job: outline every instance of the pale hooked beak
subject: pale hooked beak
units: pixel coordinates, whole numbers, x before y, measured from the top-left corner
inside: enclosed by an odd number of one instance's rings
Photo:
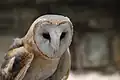
[[[54,34],[50,37],[52,37],[51,40],[51,45],[54,50],[54,53],[58,51],[59,50],[60,42],[60,33],[56,31],[53,31],[52,34]]]

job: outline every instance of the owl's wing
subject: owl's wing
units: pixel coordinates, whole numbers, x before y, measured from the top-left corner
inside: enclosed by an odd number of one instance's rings
[[[24,47],[22,47],[14,49],[10,51],[9,50],[4,59],[4,60],[3,64],[2,62],[1,71],[1,79],[0,80],[22,80],[24,78],[25,74],[29,67],[33,59],[34,55],[30,53],[28,53]]]
[[[10,45],[9,51],[10,50],[23,46],[23,43],[22,38],[16,38],[12,41],[14,42]]]
[[[71,56],[69,50],[69,48],[62,56],[59,62],[57,69],[53,75],[47,79],[45,80],[67,80],[71,66]]]

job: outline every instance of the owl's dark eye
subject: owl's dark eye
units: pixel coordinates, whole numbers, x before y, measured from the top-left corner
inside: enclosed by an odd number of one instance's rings
[[[66,33],[67,32],[62,32],[61,37],[60,35],[60,40],[61,40],[65,37]]]
[[[45,39],[50,40],[50,37],[49,33],[43,33],[42,35]]]

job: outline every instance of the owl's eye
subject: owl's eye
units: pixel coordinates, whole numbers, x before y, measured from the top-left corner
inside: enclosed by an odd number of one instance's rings
[[[50,40],[50,37],[49,33],[43,33],[42,35],[45,39]]]
[[[66,33],[67,32],[62,32],[61,37],[60,35],[60,40],[61,40],[65,37]]]

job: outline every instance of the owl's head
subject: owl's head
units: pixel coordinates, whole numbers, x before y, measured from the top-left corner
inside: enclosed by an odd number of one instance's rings
[[[32,23],[33,33],[33,39],[38,49],[45,55],[50,58],[56,58],[56,57],[60,58],[61,56],[67,49],[70,45],[72,40],[73,32],[73,26],[71,22],[68,17],[65,17],[61,15],[44,15],[35,20],[33,24]]]

